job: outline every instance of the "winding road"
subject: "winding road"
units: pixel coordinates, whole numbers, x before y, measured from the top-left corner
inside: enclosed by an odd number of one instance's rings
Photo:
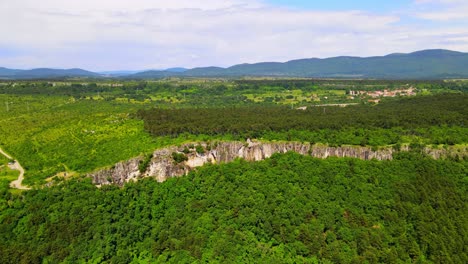
[[[10,187],[22,190],[27,190],[32,189],[21,184],[24,178],[24,169],[21,165],[16,159],[14,162],[14,163],[8,165],[10,169],[19,171],[20,173],[18,179],[10,183]],[[6,153],[0,148],[0,154],[11,160],[14,160],[11,156]]]

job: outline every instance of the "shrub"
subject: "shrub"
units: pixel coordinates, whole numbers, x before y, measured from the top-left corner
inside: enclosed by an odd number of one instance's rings
[[[172,157],[175,163],[177,164],[188,160],[188,158],[184,153],[180,153],[174,152],[172,153]]]

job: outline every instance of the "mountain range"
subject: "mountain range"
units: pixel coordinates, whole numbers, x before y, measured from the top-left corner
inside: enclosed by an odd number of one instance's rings
[[[151,70],[139,72],[131,71],[105,72],[97,73],[79,69],[50,69],[46,68],[27,70],[0,68],[0,79],[38,79],[76,77],[98,78],[103,77],[114,77],[130,79],[148,79],[170,77],[297,77],[326,78],[370,78],[393,79],[435,79],[458,78],[468,78],[468,53],[438,49],[424,50],[411,53],[395,53],[384,56],[366,57],[358,57],[344,56],[321,59],[315,58],[294,60],[282,63],[278,62],[264,62],[252,64],[239,64],[227,68],[215,67],[203,67],[190,69],[182,68],[174,68],[163,70]]]
[[[101,77],[102,75],[97,73],[76,68],[72,69],[61,69],[39,68],[29,70],[25,70],[11,69],[0,67],[0,79],[46,79],[55,78],[78,77]]]

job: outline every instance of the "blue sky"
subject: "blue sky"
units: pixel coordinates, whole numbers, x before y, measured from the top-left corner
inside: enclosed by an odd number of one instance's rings
[[[12,1],[0,1],[0,40],[0,67],[18,68],[23,69],[39,67],[68,68],[78,67],[96,71],[158,69],[174,67],[226,66],[242,63],[251,63],[265,61],[285,61],[302,58],[343,56],[373,56],[399,52],[410,52],[418,50],[440,48],[468,52],[468,0],[423,0],[353,1],[330,0],[326,1],[282,0],[85,0],[75,1],[43,0],[16,0]]]

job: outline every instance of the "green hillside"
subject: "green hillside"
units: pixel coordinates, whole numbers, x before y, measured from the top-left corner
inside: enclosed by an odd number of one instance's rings
[[[366,78],[401,79],[436,79],[459,78],[468,78],[468,53],[445,50],[424,50],[406,54],[396,53],[385,56],[363,58],[346,56],[321,59],[315,58],[294,60],[283,63],[277,62],[263,62],[252,64],[239,64],[228,68],[214,67],[204,67],[191,69],[179,68],[173,68],[165,70],[155,70],[145,71],[134,74],[122,74],[114,75],[120,78],[139,79],[145,79],[175,77],[229,77],[252,76],[295,77],[336,78]],[[43,68],[28,70],[16,70],[0,68],[0,78],[7,79],[39,79],[84,77],[89,78],[103,78],[109,76],[80,69],[53,69]]]
[[[20,163],[25,171],[23,184],[31,190],[11,188],[9,184],[22,174],[7,167],[8,158],[0,158],[0,263],[417,263],[467,263],[466,242],[468,238],[468,187],[466,149],[467,140],[467,82],[463,80],[444,81],[279,79],[275,80],[243,79],[187,79],[148,81],[96,80],[95,84],[80,80],[48,81],[0,81],[0,146]],[[375,151],[391,148],[393,160],[380,161],[345,158],[317,159],[292,153],[278,154],[257,163],[237,159],[228,164],[209,165],[200,167],[184,176],[159,183],[153,178],[139,178],[122,186],[95,186],[87,174],[102,169],[128,171],[116,163],[138,157],[145,157],[137,169],[148,166],[152,151],[169,146],[177,146],[182,153],[172,152],[174,162],[185,157],[183,145],[210,141],[210,147],[221,141],[247,140],[316,143],[326,148],[354,145]],[[411,96],[382,97],[378,105],[369,101],[369,95],[350,96],[350,91],[376,92],[386,89],[394,91],[410,87],[416,92]],[[425,147],[441,151],[455,149],[461,154],[428,158]],[[205,149],[194,144],[195,151],[201,156]]]
[[[253,64],[242,64],[223,69],[215,67],[199,68],[188,70],[182,73],[175,73],[156,71],[144,72],[129,76],[132,78],[157,78],[165,76],[208,77],[223,77],[256,76],[297,77],[345,78],[374,78],[397,79],[433,79],[456,78],[468,78],[468,53],[464,53],[446,50],[425,50],[407,54],[391,54],[386,56],[362,58],[360,57],[340,57],[321,59],[314,58],[308,59],[295,60],[283,63],[273,62],[265,62]]]
[[[7,263],[205,263],[458,263],[467,263],[468,255],[464,247],[468,232],[466,161],[431,160],[416,154],[401,154],[396,160],[383,162],[348,159],[333,159],[321,160],[290,153],[285,155],[276,155],[266,161],[255,163],[239,161],[226,165],[205,167],[185,177],[171,179],[161,184],[150,179],[121,188],[108,186],[98,190],[87,180],[76,180],[65,182],[58,186],[25,192],[22,197],[3,196],[0,205],[0,263]]]

